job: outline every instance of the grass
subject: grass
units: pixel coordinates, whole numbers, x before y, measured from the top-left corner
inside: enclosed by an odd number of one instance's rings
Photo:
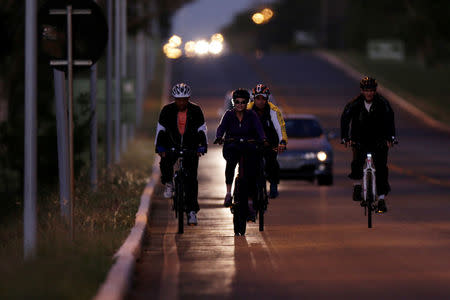
[[[71,242],[67,225],[61,219],[59,209],[59,198],[57,190],[39,200],[38,211],[38,242],[37,257],[29,262],[23,262],[23,215],[19,213],[0,223],[0,299],[92,299],[113,263],[113,256],[125,239],[134,225],[135,218],[141,195],[151,173],[154,153],[153,136],[160,107],[162,80],[161,75],[156,75],[150,86],[150,95],[145,104],[145,122],[141,130],[130,144],[127,152],[122,155],[120,164],[114,165],[108,177],[104,168],[100,171],[98,189],[95,193],[90,190],[89,177],[87,170],[77,179],[75,191],[76,198],[74,214],[75,228],[75,239]],[[161,57],[155,70],[155,74],[163,74]]]
[[[424,68],[413,59],[408,57],[404,62],[380,61],[371,60],[361,53],[349,51],[337,51],[332,53],[347,63],[362,73],[375,77],[381,84],[397,93],[409,102],[413,104],[431,116],[449,125],[450,125],[450,84],[448,84],[448,78],[450,78],[450,66],[444,64],[430,68]]]

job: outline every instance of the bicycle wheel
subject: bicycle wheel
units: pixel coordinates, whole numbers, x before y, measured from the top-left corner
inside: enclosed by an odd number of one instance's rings
[[[175,191],[177,202],[176,200],[177,205],[176,209],[178,217],[178,233],[180,234],[184,233],[184,196],[185,198],[183,184],[180,178],[180,176],[177,176],[175,182]]]
[[[246,201],[241,201],[241,199],[245,199],[242,194],[241,187],[241,183],[239,178],[236,178],[235,183],[235,187],[233,195],[234,197],[234,202],[232,207],[234,231],[235,235],[245,235],[246,229],[247,214],[248,206]]]
[[[265,182],[259,186],[258,187],[258,200],[257,205],[258,209],[259,229],[259,231],[264,231],[264,215],[267,205],[267,193],[265,185]]]
[[[372,191],[372,173],[368,172],[366,177],[367,183],[367,206],[368,226],[368,228],[372,228],[372,219],[373,203],[374,201]]]

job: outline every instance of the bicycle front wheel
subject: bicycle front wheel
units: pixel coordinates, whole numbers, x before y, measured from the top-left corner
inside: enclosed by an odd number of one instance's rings
[[[367,208],[368,224],[368,228],[372,228],[372,221],[373,203],[374,201],[372,191],[372,173],[368,172],[366,179],[367,181],[367,192],[366,190],[367,196]]]
[[[177,199],[176,204],[177,202],[177,206],[176,208],[178,216],[178,233],[183,235],[184,231],[184,196],[185,198],[184,192],[184,188],[182,182],[181,183],[179,179],[175,181],[175,191]]]

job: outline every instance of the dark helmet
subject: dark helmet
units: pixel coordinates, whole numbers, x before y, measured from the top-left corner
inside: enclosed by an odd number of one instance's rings
[[[253,97],[260,95],[264,96],[264,98],[268,99],[270,94],[270,90],[269,89],[266,85],[262,84],[257,84],[255,88],[253,88],[252,93]]]
[[[234,106],[234,100],[238,98],[242,98],[246,100],[247,101],[249,101],[250,97],[250,93],[245,89],[241,88],[234,90],[232,96],[232,102]]]
[[[184,83],[179,83],[175,85],[174,85],[172,89],[172,96],[175,98],[181,98],[190,97],[191,95],[191,90],[190,86]]]
[[[366,76],[362,78],[360,82],[360,88],[364,90],[364,89],[371,90],[375,90],[377,87],[377,82],[374,78]]]

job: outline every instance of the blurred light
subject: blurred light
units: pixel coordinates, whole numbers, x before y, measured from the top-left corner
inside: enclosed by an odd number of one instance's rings
[[[222,43],[224,40],[223,35],[219,33],[217,33],[213,35],[212,34],[211,41],[216,41]]]
[[[255,13],[254,15],[253,13],[252,19],[254,23],[258,24],[262,24],[264,21],[264,15],[260,13]]]
[[[209,43],[205,40],[200,40],[196,42],[195,47],[195,52],[199,55],[204,55],[208,53],[209,49]]]
[[[188,41],[187,43],[186,41],[184,48],[186,56],[191,57],[195,56],[195,47],[196,43],[193,41]]]
[[[182,53],[181,49],[177,48],[168,48],[170,49],[166,52],[166,56],[171,59],[176,59],[180,57],[181,57]]]
[[[182,40],[179,36],[175,35],[174,35],[169,39],[169,43],[175,48],[180,46],[182,42]]]
[[[317,153],[317,157],[319,161],[325,161],[327,157],[327,154],[323,151],[321,151]]]
[[[212,41],[209,45],[209,52],[215,55],[217,55],[221,53],[223,49],[223,44],[221,42],[217,41]]]
[[[273,11],[271,9],[267,8],[266,8],[262,10],[261,13],[264,17],[264,21],[267,22],[273,15]]]

